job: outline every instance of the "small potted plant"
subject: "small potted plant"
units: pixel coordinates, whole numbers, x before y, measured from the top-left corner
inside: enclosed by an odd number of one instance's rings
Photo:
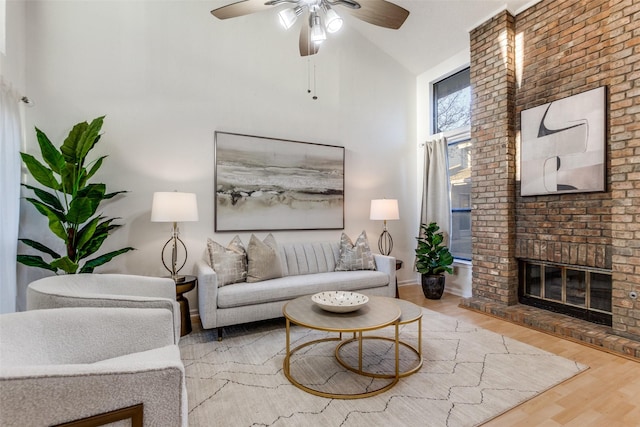
[[[416,269],[421,275],[421,279],[423,292],[426,298],[431,299],[440,299],[443,293],[445,285],[445,280],[444,271],[452,275],[453,269],[449,266],[453,263],[454,259],[447,246],[443,244],[444,237],[438,226],[434,221],[429,224],[420,224],[420,236],[416,238],[418,242],[416,250]]]

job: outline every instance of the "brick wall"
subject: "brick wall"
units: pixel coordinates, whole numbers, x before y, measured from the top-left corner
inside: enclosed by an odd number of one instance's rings
[[[502,248],[495,247],[497,258],[489,255],[494,240],[486,230],[488,213],[475,213],[474,221],[474,296],[512,303],[512,298],[496,298],[494,294],[503,294],[505,285],[496,268],[487,268],[487,259],[508,258],[506,269],[512,269],[511,259],[516,257],[611,269],[613,274],[613,327],[619,334],[640,338],[640,301],[628,298],[629,290],[640,291],[640,0],[544,0],[510,20],[506,11],[471,32],[471,64],[473,99],[472,116],[480,121],[472,126],[472,136],[478,145],[473,179],[481,180],[474,191],[484,192],[482,182],[491,181],[492,192],[506,194],[513,192],[514,220],[509,214],[497,216],[493,224],[504,223],[502,230],[511,230],[510,223],[515,221],[515,239],[513,253],[505,240]],[[513,98],[502,103],[505,92],[499,84],[493,94],[505,108],[514,108],[514,129],[520,129],[520,111],[602,86],[608,87],[607,192],[525,197],[519,197],[519,183],[513,170],[507,168],[510,184],[501,178],[487,178],[495,168],[502,177],[502,165],[510,165],[512,161],[510,146],[510,138],[499,134],[500,129],[508,129],[502,115],[510,114],[501,107],[492,113],[497,118],[492,125],[483,102],[491,96],[491,81],[503,81],[510,85],[509,76],[502,76],[501,43],[495,37],[502,32],[514,38],[506,43],[507,51],[518,42],[522,47],[522,71],[513,85]],[[485,194],[474,194],[475,208],[484,210],[490,205]],[[487,277],[497,277],[495,291],[487,290],[493,280]],[[486,55],[492,56],[495,67],[487,67]],[[517,288],[517,281],[510,276],[509,288]],[[493,154],[485,154],[489,147],[497,147]]]
[[[516,159],[514,121],[514,105],[515,71],[513,38],[514,19],[510,14],[504,12],[472,31],[471,41],[472,130],[472,250],[473,268],[472,279],[474,296],[490,299],[508,304],[517,303],[517,287],[512,286],[517,279],[517,264],[515,258],[515,173]]]

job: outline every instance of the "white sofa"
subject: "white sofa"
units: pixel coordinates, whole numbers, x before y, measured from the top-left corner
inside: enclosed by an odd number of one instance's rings
[[[143,404],[144,426],[188,426],[188,412],[184,368],[178,347],[174,342],[173,318],[171,312],[165,309],[112,308],[59,308],[37,310],[0,315],[0,425],[44,427],[106,414],[136,405]]]
[[[282,317],[282,308],[286,302],[299,296],[308,295],[323,291],[338,290],[356,291],[368,295],[375,295],[392,297],[396,296],[395,258],[374,253],[376,270],[334,271],[340,256],[340,242],[311,242],[309,243],[282,243],[278,247],[282,267],[283,277],[251,283],[243,282],[218,287],[217,273],[211,267],[208,253],[205,249],[204,257],[196,262],[194,273],[198,278],[199,315],[204,329],[218,328],[218,339],[222,338],[222,327],[273,318]]]
[[[174,325],[174,341],[178,344],[180,337],[181,316],[179,304],[176,300],[176,291],[175,282],[169,278],[165,278],[120,274],[67,274],[47,277],[30,283],[27,290],[27,310],[69,307],[119,307],[142,308],[165,308],[171,312]]]

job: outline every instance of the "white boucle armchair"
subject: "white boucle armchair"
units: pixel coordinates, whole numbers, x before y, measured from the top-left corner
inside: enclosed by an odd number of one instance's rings
[[[179,343],[181,321],[180,306],[176,299],[176,291],[175,282],[169,278],[165,278],[120,274],[67,274],[47,277],[30,283],[27,290],[27,310],[69,307],[113,307],[146,308],[164,308],[171,311],[174,327],[174,342]]]
[[[165,309],[100,308],[61,308],[37,310],[0,315],[0,425],[5,426],[49,426],[81,419],[139,404],[143,405],[144,426],[187,426],[187,400],[184,370],[178,346],[174,342],[172,313]]]

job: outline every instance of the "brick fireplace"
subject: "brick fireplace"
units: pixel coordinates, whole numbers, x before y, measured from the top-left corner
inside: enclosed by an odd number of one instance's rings
[[[611,276],[611,334],[640,342],[640,301],[631,297],[634,292],[640,293],[640,37],[639,2],[629,0],[543,0],[514,17],[506,10],[471,31],[472,142],[473,146],[472,181],[473,296],[461,304],[473,308],[488,307],[497,312],[503,307],[519,306],[519,274],[523,260],[607,274]],[[602,86],[607,86],[607,183],[606,192],[521,197],[518,166],[520,114],[523,110]]]

